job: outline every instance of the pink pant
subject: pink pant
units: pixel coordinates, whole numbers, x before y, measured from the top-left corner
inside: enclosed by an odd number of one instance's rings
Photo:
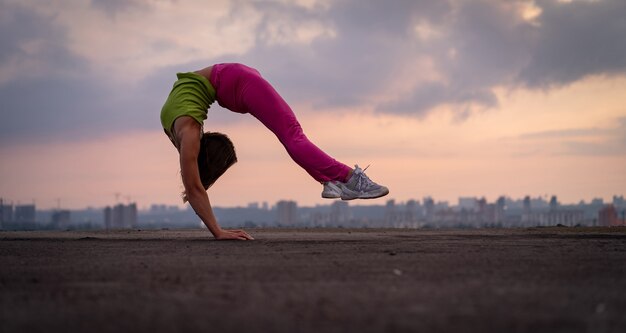
[[[289,106],[268,82],[262,78],[259,71],[241,64],[227,64],[214,64],[209,80],[216,90],[216,98],[220,106],[238,113],[250,113],[274,133],[286,149],[291,158],[316,180],[322,182],[334,180],[345,181],[351,169],[347,166],[337,161],[325,153],[311,142],[305,135],[295,115]]]

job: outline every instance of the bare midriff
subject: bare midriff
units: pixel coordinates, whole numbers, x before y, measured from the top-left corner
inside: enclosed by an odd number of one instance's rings
[[[193,72],[204,77],[210,82],[210,77],[213,66],[211,66],[195,71]]]

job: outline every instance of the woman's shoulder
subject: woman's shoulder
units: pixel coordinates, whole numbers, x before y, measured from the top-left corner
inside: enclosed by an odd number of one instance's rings
[[[177,147],[179,147],[182,140],[190,138],[199,138],[202,133],[202,127],[197,120],[190,116],[180,116],[174,121],[170,135],[170,137]]]

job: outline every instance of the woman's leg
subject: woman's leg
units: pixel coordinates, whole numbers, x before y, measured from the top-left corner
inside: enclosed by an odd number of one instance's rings
[[[274,133],[286,149],[291,158],[315,179],[320,182],[335,181],[345,182],[352,168],[335,160],[312,143],[305,135],[295,115],[289,106],[270,84],[254,69],[240,64],[223,64],[216,75],[217,87],[217,100],[222,106],[239,113],[250,113]]]

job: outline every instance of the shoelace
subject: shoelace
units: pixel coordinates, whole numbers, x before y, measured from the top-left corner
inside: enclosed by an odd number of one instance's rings
[[[356,185],[355,187],[360,191],[372,185],[374,184],[364,172],[368,169],[370,165],[369,165],[364,169],[360,169],[358,165],[355,165],[355,169],[354,174],[356,174],[357,178]]]

